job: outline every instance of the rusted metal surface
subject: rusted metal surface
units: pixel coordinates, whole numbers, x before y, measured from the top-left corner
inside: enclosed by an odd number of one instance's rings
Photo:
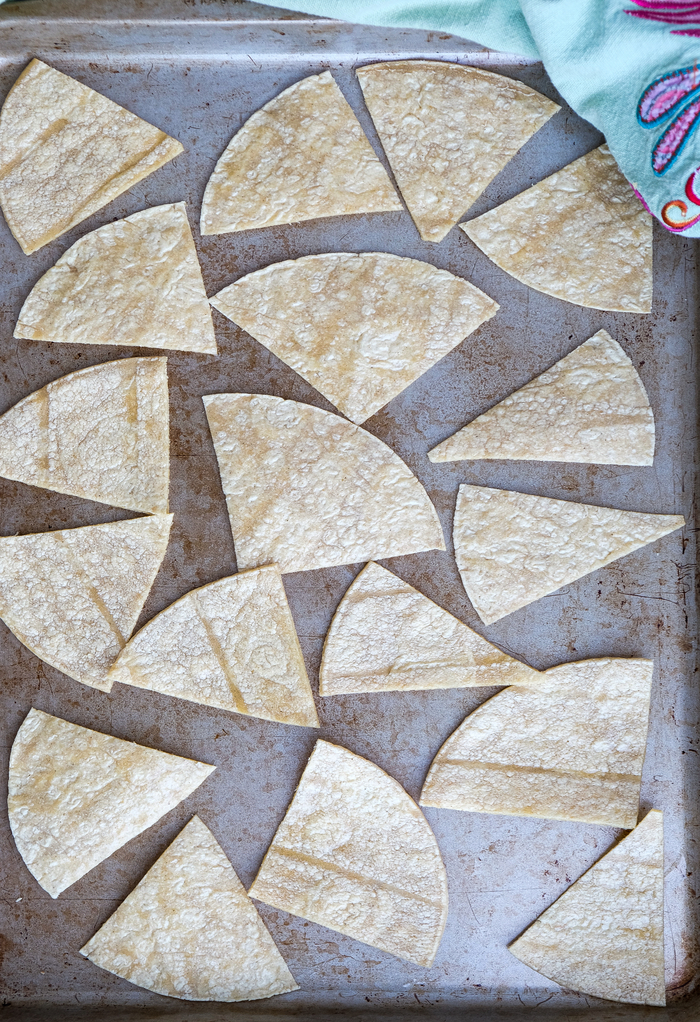
[[[689,241],[655,230],[655,308],[650,316],[620,315],[579,308],[534,292],[499,270],[457,229],[437,246],[421,241],[407,213],[340,218],[201,239],[197,229],[203,186],[231,135],[252,112],[290,83],[329,67],[379,152],[352,68],[384,57],[435,56],[496,68],[556,97],[540,66],[525,61],[505,63],[454,38],[424,32],[362,28],[306,19],[247,5],[161,3],[148,17],[137,0],[101,21],[75,0],[63,7],[33,0],[0,11],[0,90],[3,97],[28,59],[38,55],[182,140],[187,152],[63,237],[27,258],[0,223],[0,412],[54,378],[84,366],[150,351],[12,340],[20,304],[38,277],[84,232],[148,206],[186,199],[209,294],[269,262],[317,252],[379,250],[419,258],[464,276],[501,303],[499,314],[364,425],[402,456],[429,490],[444,527],[449,551],[393,559],[385,564],[498,645],[539,668],[592,656],[648,656],[657,661],[641,805],[666,811],[667,980],[671,998],[687,991],[696,973],[697,771],[693,502],[696,434],[694,323],[697,294],[695,251]],[[116,685],[110,696],[87,688],[36,659],[0,624],[4,780],[11,741],[30,705],[129,740],[217,764],[219,770],[184,803],[53,901],[34,881],[15,850],[4,811],[0,818],[1,991],[9,1004],[148,1006],[176,1012],[178,1005],[101,971],[77,953],[196,811],[213,831],[248,887],[293,793],[317,734]],[[302,990],[265,1005],[240,1008],[252,1017],[267,1011],[296,1014],[307,1006],[411,1008],[451,1006],[597,1008],[604,1019],[614,1006],[561,990],[511,957],[505,946],[621,835],[606,827],[428,809],[449,876],[450,916],[434,968],[426,970],[274,909],[259,907]],[[643,511],[686,514],[690,526],[485,629],[473,611],[459,580],[451,546],[451,522],[458,485],[464,481]],[[657,420],[657,455],[652,468],[512,462],[430,464],[425,453],[459,426],[540,372],[603,326],[620,342],[643,377]],[[192,588],[235,571],[234,547],[200,395],[231,390],[270,393],[331,409],[325,399],[262,346],[214,311],[219,356],[168,353],[172,425],[172,540],[140,623]],[[317,698],[322,735],[380,764],[417,798],[429,764],[444,739],[493,689]],[[564,107],[491,185],[469,216],[496,205],[599,144],[596,131]],[[2,535],[78,526],[129,517],[128,513],[0,479]],[[323,639],[333,612],[361,564],[285,576],[285,582],[315,692]],[[209,1016],[201,1007],[182,1017]]]

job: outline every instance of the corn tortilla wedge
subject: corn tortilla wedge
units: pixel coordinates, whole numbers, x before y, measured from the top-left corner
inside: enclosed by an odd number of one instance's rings
[[[10,825],[18,849],[27,867],[41,886],[54,898],[118,849],[156,822],[194,791],[216,767],[149,748],[82,727],[32,708],[17,733],[10,756],[8,802]]]
[[[398,783],[374,764],[332,743],[318,741],[305,769],[292,802],[277,831],[249,894],[254,898],[426,967],[431,966],[438,949],[447,916],[447,887],[445,871],[435,837],[421,811]]]

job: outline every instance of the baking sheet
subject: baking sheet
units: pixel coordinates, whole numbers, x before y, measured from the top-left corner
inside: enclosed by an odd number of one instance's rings
[[[0,92],[3,97],[28,59],[37,55],[182,140],[186,152],[75,229],[28,258],[0,223],[0,411],[64,373],[152,349],[59,345],[11,338],[21,303],[37,278],[83,233],[154,204],[186,200],[209,294],[269,262],[325,251],[386,251],[425,260],[465,277],[500,302],[501,312],[364,425],[399,453],[425,485],[440,515],[449,549],[381,562],[498,645],[539,669],[591,656],[646,656],[656,660],[641,806],[666,812],[666,965],[670,999],[687,992],[698,968],[695,905],[698,767],[693,528],[696,403],[693,336],[698,281],[692,244],[655,226],[655,310],[647,317],[581,309],[534,292],[499,270],[457,229],[437,246],[421,241],[407,212],[332,219],[201,239],[197,229],[203,187],[232,133],[262,104],[303,76],[330,69],[381,156],[352,68],[378,59],[434,56],[497,69],[557,98],[540,66],[473,49],[462,40],[425,32],[351,27],[248,7],[162,2],[146,14],[119,2],[101,22],[91,6],[29,2],[0,10]],[[188,800],[53,901],[35,882],[14,847],[4,812],[0,821],[0,986],[6,1003],[176,1007],[176,1002],[144,991],[93,966],[77,953],[196,811],[211,828],[246,886],[251,883],[317,737],[314,732],[236,715],[116,684],[110,696],[85,687],[38,660],[0,623],[4,785],[11,741],[30,706],[136,742],[217,764],[219,770]],[[600,826],[426,809],[448,869],[450,917],[435,965],[427,971],[299,918],[260,905],[261,912],[301,988],[267,1004],[277,1012],[306,1005],[528,1005],[613,1007],[561,989],[513,959],[505,946],[622,834]],[[648,512],[686,514],[690,526],[486,628],[469,605],[454,563],[450,532],[457,490],[463,481]],[[542,371],[602,327],[622,343],[645,382],[657,422],[657,452],[653,468],[495,462],[431,465],[426,451],[470,419]],[[168,352],[172,423],[171,508],[176,516],[169,550],[140,620],[141,624],[190,589],[236,571],[234,547],[200,395],[228,391],[270,393],[332,409],[325,399],[268,351],[214,311],[219,357]],[[317,698],[322,736],[378,763],[417,797],[433,755],[464,717],[495,689]],[[471,219],[598,145],[601,136],[565,107],[522,150],[468,214]],[[72,527],[131,517],[129,513],[0,479],[2,535]],[[285,575],[285,583],[315,693],[323,639],[332,614],[361,565]]]

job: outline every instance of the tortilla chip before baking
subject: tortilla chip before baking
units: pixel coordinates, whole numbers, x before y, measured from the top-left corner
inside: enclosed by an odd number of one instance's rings
[[[327,696],[348,693],[454,688],[477,686],[524,684],[540,677],[539,673],[507,655],[400,578],[371,561],[354,580],[337,609],[326,637],[320,671],[320,695]]]
[[[610,658],[569,663],[549,669],[526,686],[518,685],[500,692],[474,711],[446,741],[432,763],[421,794],[420,805],[468,811],[579,821],[628,829],[636,827],[647,734],[653,660]]]
[[[582,306],[610,311],[649,313],[652,301],[652,219],[620,172],[607,146],[603,145],[494,209],[459,227],[499,267],[528,286],[553,297]]]
[[[131,634],[165,555],[173,515],[160,514],[148,517],[65,530],[0,538],[0,617],[19,640],[39,658],[83,684],[108,692],[113,684],[107,672]]]
[[[446,922],[448,903],[446,875],[435,837],[419,808],[399,783],[374,764],[334,744],[318,740],[291,803],[267,853],[248,895],[265,903],[317,923],[412,962],[429,967],[435,958]]]
[[[290,86],[252,115],[233,137],[217,164],[205,190],[201,215],[201,235],[218,234],[341,215],[404,210],[388,176],[363,132],[356,117],[330,73],[326,72],[306,78]]]
[[[24,303],[13,335],[18,338],[67,343],[139,346],[217,354],[210,309],[186,212],[185,202],[149,208],[108,224],[82,237],[39,279]]]
[[[145,513],[167,512],[169,491],[169,410],[166,359],[155,357],[125,359],[93,366],[64,376],[25,398],[0,417],[0,476],[28,484]]]
[[[228,507],[239,570],[276,562],[284,573],[403,555],[433,549],[445,550],[443,533],[435,509],[419,481],[388,446],[356,425],[313,406],[268,395],[220,394],[203,397]]]
[[[224,852],[206,826],[195,815],[129,895],[80,952],[94,964],[138,986],[163,995],[193,1001],[232,1002],[264,998],[299,989],[269,933]]]
[[[652,809],[631,834],[612,848],[580,878],[515,941],[508,949],[526,965],[566,988],[596,997],[627,1003],[665,1006],[663,887],[664,871],[663,814]]]
[[[489,624],[684,526],[685,520],[682,515],[645,514],[475,485],[461,485],[459,491],[454,521],[455,556],[465,590],[481,619]]]
[[[188,593],[148,622],[125,646],[109,673],[110,680],[269,720],[309,727],[320,726],[303,658],[278,566],[268,565],[213,582]]]
[[[40,885],[54,898],[122,846],[147,829],[201,785],[215,767],[99,733],[32,709],[19,729],[10,755],[8,805],[11,829],[22,860]]]
[[[498,305],[467,281],[424,262],[380,252],[376,253],[326,253],[273,264],[240,279],[211,298],[212,305],[274,353],[324,395],[346,416],[360,425],[497,312]]]
[[[529,138],[558,110],[559,106],[520,82],[479,68],[438,61],[408,60],[376,64],[360,68],[357,73],[366,102],[400,190],[423,240],[440,242]]]
[[[514,459],[625,465],[653,465],[655,434],[654,418],[644,386],[631,361],[617,342],[602,329],[545,372],[478,417],[429,452],[429,459],[434,462],[483,459]]]
[[[182,144],[94,90],[34,58],[11,88],[0,113],[0,204],[10,229],[25,253],[30,254],[92,215],[131,187],[184,151]]]

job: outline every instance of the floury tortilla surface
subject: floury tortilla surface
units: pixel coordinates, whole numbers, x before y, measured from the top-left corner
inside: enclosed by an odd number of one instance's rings
[[[222,394],[203,397],[228,507],[239,570],[275,562],[283,573],[402,555],[432,549],[445,550],[441,526],[434,508],[420,482],[390,448],[368,432],[334,414],[306,404],[267,395]]]
[[[494,209],[460,226],[470,239],[502,269],[531,288],[576,305],[608,311],[650,313],[652,305],[652,219],[620,172],[607,146],[603,145]]]
[[[328,398],[343,414],[358,424],[364,422],[496,313],[498,305],[469,282],[427,263],[382,252],[362,253],[326,253],[273,264],[240,279],[210,299],[213,305],[284,361]]]
[[[482,69],[440,61],[410,60],[375,64],[360,68],[357,73],[367,105],[403,197],[424,241],[440,242],[523,145],[560,107],[518,81]]]
[[[217,350],[210,310],[184,202],[145,209],[92,231],[73,244],[35,285],[25,301],[14,332],[14,337],[66,343],[138,346],[216,354]]]
[[[290,724],[317,728],[319,724],[302,654],[280,574],[274,564],[224,578],[186,594],[147,623],[126,645],[109,673],[110,680],[225,709]]]
[[[435,837],[421,811],[400,784],[374,764],[332,743],[318,741],[305,769],[292,802],[277,831],[250,892],[250,896],[428,968],[434,961],[446,922],[448,903],[446,874]]]
[[[130,840],[151,826],[197,788],[215,767],[96,732],[32,708],[17,733],[10,756],[8,795],[8,810],[13,836],[26,866],[40,884],[54,898]]]
[[[254,113],[232,139],[218,162],[205,190],[201,216],[201,233],[205,235],[231,232],[332,216],[387,211],[399,211],[403,209],[386,172],[364,134],[358,121],[330,73],[326,71],[295,83]]]
[[[664,927],[663,904],[664,867],[663,818],[661,811],[652,810],[626,838],[612,848],[577,881],[516,940],[508,949],[526,965],[566,988],[596,997],[627,1003],[664,1006],[666,1002],[664,979]]]
[[[432,462],[481,459],[514,459],[626,465],[652,465],[654,455],[655,429],[653,414],[643,383],[622,347],[602,330],[542,374],[475,419],[428,453]]]
[[[169,409],[166,359],[156,357],[126,359],[98,365],[66,375],[20,401],[0,418],[0,476],[91,500],[146,513],[168,512],[169,482]]]
[[[24,70],[9,92],[0,114],[0,203],[9,227],[25,253],[30,254],[75,226],[183,151],[182,144],[90,88],[34,58]]]
[[[41,659],[83,684],[109,692],[112,686],[108,671],[131,634],[165,555],[172,519],[169,513],[148,517],[38,534],[0,538],[0,617],[20,641]]]
[[[166,996],[195,1001],[232,1002],[264,998],[299,989],[276,946],[226,856],[207,827],[195,815],[130,894],[81,951],[93,963],[141,987]]]
[[[421,794],[421,805],[466,811],[505,814],[585,822],[627,829],[636,827],[648,724],[653,660],[612,658],[575,662],[554,667],[534,677],[527,686],[517,685],[498,693],[470,714],[439,751],[431,766]]]
[[[504,653],[404,581],[378,564],[370,562],[355,579],[336,610],[325,642],[320,673],[320,695],[325,696],[347,693],[395,691],[536,683],[541,674]]]

